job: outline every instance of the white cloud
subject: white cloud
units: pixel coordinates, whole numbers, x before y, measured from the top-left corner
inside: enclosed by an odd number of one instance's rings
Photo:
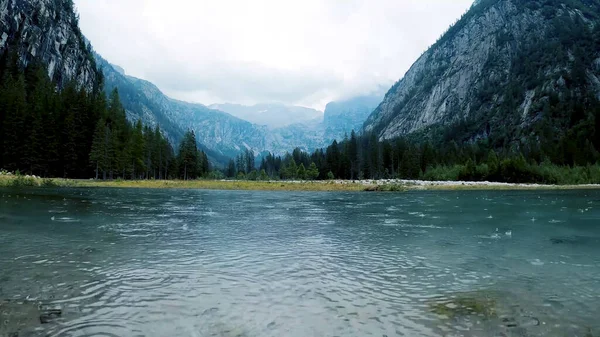
[[[97,51],[112,63],[122,66],[128,74],[154,82],[164,92],[176,98],[207,104],[225,102],[248,104],[273,101],[321,108],[329,101],[376,90],[382,86],[388,87],[403,76],[413,62],[430,45],[470,6],[472,0],[219,0],[75,0],[79,12],[82,31],[91,41]]]

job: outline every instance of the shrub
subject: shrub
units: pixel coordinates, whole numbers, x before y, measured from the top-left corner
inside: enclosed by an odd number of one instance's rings
[[[455,181],[459,180],[459,176],[464,167],[460,165],[455,165],[451,166],[440,166],[432,167],[428,168],[423,177],[424,180],[431,181]]]
[[[58,187],[58,185],[53,179],[49,178],[43,178],[41,184],[42,187]]]
[[[36,187],[40,186],[39,182],[35,178],[28,176],[23,176],[19,175],[11,182],[10,186],[15,187]]]

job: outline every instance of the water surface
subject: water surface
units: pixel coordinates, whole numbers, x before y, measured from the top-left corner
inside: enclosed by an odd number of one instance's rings
[[[104,189],[44,190],[0,190],[0,336],[99,336],[581,336],[600,336],[600,191],[543,192],[414,192],[395,194]],[[487,312],[452,313],[455,298],[484,299],[494,308]],[[53,308],[62,312],[41,325],[39,315]],[[451,310],[446,315],[438,311],[440,302]]]

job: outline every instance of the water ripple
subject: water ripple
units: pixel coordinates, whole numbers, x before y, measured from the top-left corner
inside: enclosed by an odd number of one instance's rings
[[[315,193],[92,190],[76,196],[69,191],[7,199],[0,216],[0,298],[60,307],[61,316],[41,326],[33,306],[13,306],[12,317],[23,316],[0,328],[0,335],[25,328],[19,322],[30,322],[32,330],[48,336],[344,336],[550,336],[581,335],[598,328],[600,293],[600,213],[588,205],[589,198],[568,192],[543,195],[528,193],[410,193],[403,195]],[[440,315],[439,302],[451,308],[491,298],[495,313],[489,317],[468,313]]]

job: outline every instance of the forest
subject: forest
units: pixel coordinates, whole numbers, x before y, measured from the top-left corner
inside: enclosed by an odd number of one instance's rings
[[[257,169],[247,163],[247,158],[252,158],[253,154],[248,151],[240,156],[237,161],[231,160],[225,172],[228,177],[253,180],[282,179],[320,180],[337,179],[357,180],[364,179],[407,179],[465,181],[490,181],[514,183],[577,184],[600,183],[600,166],[597,162],[597,153],[594,147],[587,148],[588,152],[581,156],[578,162],[573,161],[574,156],[567,156],[568,153],[576,153],[583,150],[575,150],[571,147],[557,144],[564,147],[565,157],[555,157],[556,162],[551,161],[551,157],[536,148],[530,146],[522,146],[526,153],[517,148],[494,149],[487,140],[460,144],[454,141],[434,146],[432,142],[416,137],[399,138],[392,141],[380,141],[373,135],[357,135],[353,130],[351,135],[341,142],[334,141],[329,147],[309,153],[296,149],[282,157],[269,154],[263,157]],[[564,140],[568,145],[571,140]],[[535,158],[543,158],[539,162]]]
[[[211,170],[206,153],[199,150],[193,131],[188,131],[179,145],[177,153],[158,127],[153,128],[138,121],[135,125],[128,121],[116,90],[107,98],[102,86],[102,79],[93,92],[86,92],[71,81],[60,91],[48,76],[46,68],[38,62],[32,62],[26,68],[19,67],[16,53],[4,53],[0,60],[0,168],[13,172],[47,177],[121,179],[164,179],[168,178],[193,179],[203,176]]]
[[[0,75],[0,168],[10,171],[49,177],[112,179],[167,179],[228,178],[254,180],[388,179],[393,178],[435,180],[482,180],[519,183],[576,184],[587,183],[600,183],[600,168],[597,147],[600,143],[598,110],[573,120],[570,131],[555,143],[529,140],[521,144],[508,143],[504,148],[489,140],[461,141],[461,133],[470,126],[463,122],[431,133],[439,135],[437,139],[418,135],[381,142],[374,134],[359,135],[353,131],[342,142],[335,141],[326,148],[309,153],[296,149],[282,157],[269,154],[257,157],[251,150],[246,150],[222,169],[212,169],[206,153],[200,150],[193,131],[188,131],[175,149],[159,128],[128,121],[116,90],[107,97],[100,84],[92,94],[79,89],[74,82],[59,91],[48,77],[45,67],[35,62],[24,69],[19,68],[14,57],[4,55],[1,60]],[[569,102],[556,102],[555,106],[565,109]],[[543,127],[550,122],[543,120],[538,124]]]
[[[180,144],[173,144],[157,126],[144,125],[140,120],[131,124],[121,103],[118,91],[104,92],[102,74],[93,92],[86,92],[73,81],[60,88],[48,77],[46,68],[40,62],[32,62],[25,68],[19,67],[16,53],[4,53],[0,58],[0,168],[8,171],[45,177],[59,177],[79,179],[175,179],[222,178],[256,180],[401,179],[494,181],[518,183],[573,184],[600,183],[600,101],[589,92],[582,65],[590,62],[585,57],[587,52],[576,50],[572,70],[563,74],[568,86],[558,93],[548,93],[548,100],[538,108],[541,112],[537,121],[527,128],[489,130],[489,126],[481,125],[482,118],[464,119],[450,125],[430,127],[423,131],[393,140],[379,140],[375,134],[359,134],[353,131],[344,140],[310,153],[297,149],[281,157],[268,153],[257,156],[250,150],[244,151],[222,168],[212,168],[208,156],[200,147],[192,130],[186,132]],[[528,78],[533,71],[530,60],[526,58],[515,70],[515,78]],[[484,102],[489,90],[484,86],[480,94]],[[486,137],[472,137],[484,128]],[[516,80],[507,87],[519,91]],[[507,111],[512,111],[511,106],[501,106]]]

